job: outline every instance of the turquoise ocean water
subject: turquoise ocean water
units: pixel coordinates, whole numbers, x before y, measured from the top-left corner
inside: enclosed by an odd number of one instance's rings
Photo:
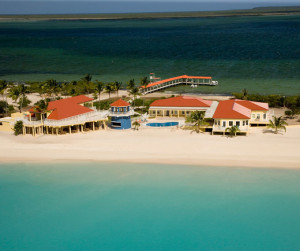
[[[126,82],[131,78],[138,80],[152,72],[163,78],[177,76],[182,74],[211,76],[219,82],[219,86],[195,88],[181,87],[173,89],[180,92],[229,93],[247,88],[250,92],[257,93],[300,94],[300,16],[284,16],[282,17],[237,17],[231,18],[225,17],[211,18],[132,20],[72,21],[44,21],[0,22],[0,79],[15,80],[43,80],[54,78],[60,81],[78,79],[87,73],[93,74],[94,78],[104,81],[112,81],[116,80]]]
[[[299,236],[300,228],[300,172],[296,170],[237,168],[154,165],[122,164],[72,164],[58,165],[0,165],[0,250],[210,250],[300,250]]]

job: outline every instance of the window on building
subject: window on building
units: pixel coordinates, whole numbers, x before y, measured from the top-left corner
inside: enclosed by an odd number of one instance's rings
[[[260,119],[260,114],[257,114],[257,119]]]
[[[218,126],[220,126],[220,120],[218,120]]]
[[[267,115],[265,112],[263,115],[263,119],[266,119]]]
[[[248,120],[246,120],[246,125],[248,125]]]
[[[0,126],[3,125],[2,121],[1,123],[0,121]]]
[[[255,119],[255,114],[252,114],[252,118]]]
[[[183,116],[185,113],[185,111],[182,111]]]
[[[216,126],[218,122],[216,119],[214,123]]]
[[[240,125],[240,121],[236,121],[236,126],[239,127]]]
[[[226,127],[226,121],[223,121],[223,125],[221,126]]]
[[[121,123],[119,122],[113,122],[111,123],[112,127],[121,127]]]
[[[229,126],[233,126],[233,121],[229,121]]]
[[[247,125],[246,124],[246,121],[243,121],[243,126]]]

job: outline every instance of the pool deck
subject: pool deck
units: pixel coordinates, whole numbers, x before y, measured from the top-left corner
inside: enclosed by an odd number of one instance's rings
[[[179,122],[179,126],[180,126],[185,123],[185,118],[181,117],[182,118],[172,117],[157,117],[159,118],[148,119],[147,122],[142,123],[143,128],[163,128],[161,127],[147,126],[148,123],[160,123],[175,122]],[[172,126],[166,126],[169,127],[174,127]],[[178,125],[173,125],[176,126]]]

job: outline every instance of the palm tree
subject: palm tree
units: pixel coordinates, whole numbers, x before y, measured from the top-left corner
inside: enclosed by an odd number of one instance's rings
[[[15,102],[20,101],[18,102],[20,106],[19,107],[21,113],[22,109],[23,100],[26,96],[27,88],[23,83],[19,85],[12,86],[9,91],[9,97],[13,99]]]
[[[92,78],[92,75],[88,74],[84,74],[86,75],[82,78],[80,79],[87,83],[91,82]]]
[[[147,76],[146,76],[142,78],[140,82],[140,87],[144,86],[145,87],[149,84],[149,80],[148,80]]]
[[[239,126],[232,126],[227,128],[226,127],[225,132],[229,132],[230,137],[236,136],[236,133],[240,131],[241,130],[237,127]]]
[[[134,88],[135,87],[135,83],[134,79],[133,79],[129,80],[129,82],[127,84],[127,89],[130,90]]]
[[[133,94],[133,107],[135,103],[136,96],[140,94],[139,89],[138,87],[133,87],[129,92],[132,96]]]
[[[7,115],[7,92],[6,94],[8,87],[9,89],[9,84],[4,80],[0,80],[0,93],[2,94],[3,100],[4,101],[5,101],[4,99],[4,95],[6,98],[5,107],[6,105],[5,109],[6,117]]]
[[[112,92],[113,88],[112,84],[111,83],[107,83],[109,84],[106,84],[105,89],[108,94],[109,94],[109,99],[110,97],[110,93]]]
[[[117,93],[117,98],[118,96],[118,92],[120,89],[122,85],[122,82],[118,82],[116,81],[112,84],[114,85],[114,89],[115,89]]]
[[[56,98],[59,91],[59,86],[56,80],[52,79],[48,79],[50,80],[46,80],[46,82],[44,84],[45,93],[47,93],[49,98],[51,98],[51,97],[54,92]]]
[[[64,81],[61,85],[61,95],[63,95],[66,99],[66,97],[68,93],[69,86],[69,82]]]
[[[245,87],[242,91],[242,98],[243,100],[247,100],[248,92],[246,88]]]
[[[55,93],[55,97],[56,99],[61,90],[61,86],[58,84],[56,80],[52,79],[51,83],[52,85],[54,95]]]
[[[8,87],[8,83],[4,80],[0,80],[0,92],[2,95],[3,100],[4,102],[4,97],[5,91]]]
[[[187,117],[186,122],[190,122],[193,123],[193,130],[197,133],[199,133],[201,128],[202,127],[208,124],[204,119],[205,115],[205,112],[203,111],[193,111],[189,117]]]
[[[46,89],[48,88],[46,82],[41,82],[39,83],[38,84],[38,89],[37,87],[38,92],[42,99],[45,99],[45,97],[47,93],[48,90]]]
[[[134,126],[134,130],[138,130],[139,126],[140,128],[140,123],[136,120],[131,124]]]
[[[98,94],[99,110],[100,108],[100,97],[101,93],[104,89],[104,84],[101,82],[97,80],[96,81],[95,86],[95,90]]]
[[[18,86],[15,86],[15,85],[11,87],[9,91],[9,97],[15,102],[17,102],[20,96],[20,88],[19,90]]]
[[[286,133],[286,127],[284,126],[288,125],[288,123],[282,119],[282,116],[278,117],[273,116],[273,122],[272,120],[268,121],[271,123],[266,127],[270,128],[275,129],[275,134],[277,134],[279,130],[283,129]]]
[[[44,117],[43,115],[47,113],[47,111],[48,103],[44,100],[43,99],[41,100],[35,104],[34,111],[41,114],[41,121],[43,122]]]
[[[20,112],[22,112],[22,109],[23,101],[26,97],[26,93],[28,88],[27,87],[23,82],[20,86],[19,84],[18,87],[20,95],[20,101],[19,99],[20,107]]]
[[[91,85],[92,84],[91,79],[92,81],[92,75],[88,74],[87,74],[82,78],[81,79],[83,82],[85,86],[85,89],[88,93],[89,94],[92,89],[93,89]]]

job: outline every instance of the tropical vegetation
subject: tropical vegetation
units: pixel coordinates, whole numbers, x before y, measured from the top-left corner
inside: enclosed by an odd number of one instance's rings
[[[136,120],[131,124],[135,127],[133,127],[134,130],[138,130],[139,126],[140,128],[140,123]]]
[[[17,121],[14,126],[14,134],[15,136],[19,135],[23,133],[23,121]]]
[[[295,114],[299,114],[300,112],[300,95],[290,96],[285,96],[273,94],[267,95],[253,94],[249,94],[247,90],[245,89],[240,93],[233,93],[234,97],[238,99],[247,99],[253,101],[261,102],[265,102],[269,104],[270,107],[284,107],[288,108]]]
[[[232,126],[227,128],[226,127],[225,132],[228,132],[230,137],[232,137],[236,136],[237,132],[240,132],[240,130],[238,126]]]
[[[194,124],[192,126],[192,131],[195,131],[197,133],[201,132],[201,128],[202,128],[207,125],[208,125],[208,121],[207,123],[204,117],[205,117],[205,112],[203,111],[194,111],[186,118],[186,122]]]
[[[268,126],[266,127],[271,128],[275,130],[275,134],[278,134],[279,129],[280,130],[284,130],[286,133],[286,125],[288,125],[288,123],[282,119],[282,116],[278,117],[273,116],[273,120],[268,121],[270,122]]]

